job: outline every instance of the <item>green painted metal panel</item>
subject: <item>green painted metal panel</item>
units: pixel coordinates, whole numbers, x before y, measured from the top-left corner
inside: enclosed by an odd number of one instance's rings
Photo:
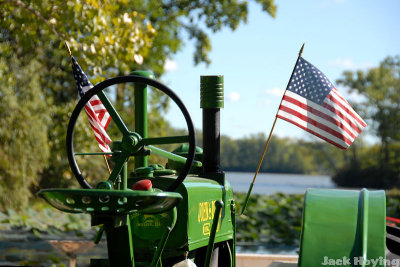
[[[372,267],[373,261],[377,261],[375,266],[384,266],[385,254],[385,222],[386,210],[385,195],[384,191],[369,191],[365,189],[360,191],[352,190],[309,189],[306,193],[303,215],[303,226],[301,238],[299,265],[301,267],[328,266],[333,264],[347,266],[368,266],[368,261]]]
[[[215,211],[215,201],[221,200],[224,203],[215,238],[215,243],[227,240],[233,239],[234,234],[232,220],[231,204],[233,200],[233,194],[231,186],[227,181],[225,185],[211,179],[201,178],[197,176],[188,176],[182,185],[178,187],[177,191],[183,198],[177,206],[177,220],[167,242],[163,253],[163,257],[170,257],[176,255],[181,255],[186,251],[191,251],[197,248],[207,246],[213,222],[213,215]],[[136,214],[133,223],[141,223],[142,227],[142,233],[147,232],[161,233],[165,227],[170,216],[169,212],[162,214]],[[139,259],[144,259],[151,255],[146,255],[155,245],[161,237],[160,233],[157,238],[149,238],[151,234],[146,234],[147,239],[142,239],[140,235],[134,236],[135,257]],[[152,178],[153,186],[157,188],[166,188],[175,178],[172,177]],[[131,179],[130,183],[134,183],[136,179]],[[139,229],[134,224],[132,229]],[[144,224],[145,221],[149,222]]]
[[[231,202],[233,199],[233,191],[228,181],[225,182],[225,187],[214,180],[201,178],[190,179],[185,185],[188,193],[188,236],[189,250],[191,250],[208,245],[208,243],[213,222],[213,216],[215,212],[215,203],[218,199],[223,202],[223,206],[220,220],[219,221],[220,224],[217,228],[215,239],[216,243],[233,238],[233,234],[231,212]],[[208,190],[203,190],[205,185]]]

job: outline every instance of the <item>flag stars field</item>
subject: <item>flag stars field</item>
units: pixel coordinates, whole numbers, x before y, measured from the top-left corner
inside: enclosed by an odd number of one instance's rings
[[[276,117],[287,121],[334,145],[345,150],[353,143],[359,133],[365,128],[366,124],[352,108],[323,73],[311,64],[301,57],[299,57],[292,76],[289,82],[289,86],[285,92]]]

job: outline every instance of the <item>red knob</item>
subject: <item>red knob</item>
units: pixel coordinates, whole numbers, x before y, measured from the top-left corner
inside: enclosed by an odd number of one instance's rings
[[[152,188],[152,184],[151,180],[147,179],[143,179],[145,180],[141,180],[135,183],[132,187],[133,190],[146,191],[150,190]]]

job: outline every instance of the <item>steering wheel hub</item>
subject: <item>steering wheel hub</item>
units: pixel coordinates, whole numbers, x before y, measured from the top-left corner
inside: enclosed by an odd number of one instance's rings
[[[175,191],[185,178],[189,172],[194,161],[195,154],[196,150],[194,126],[186,107],[176,94],[170,89],[164,85],[152,79],[144,77],[131,75],[113,78],[102,82],[96,85],[84,94],[72,113],[67,130],[67,154],[71,169],[80,184],[84,188],[91,189],[93,188],[83,176],[77,164],[75,157],[76,154],[86,154],[84,153],[75,153],[74,150],[73,140],[74,130],[79,114],[88,101],[95,95],[97,95],[110,115],[115,125],[122,134],[122,141],[113,141],[113,151],[111,154],[115,162],[113,169],[106,183],[100,183],[98,187],[110,190],[110,186],[114,187],[120,176],[130,157],[135,156],[147,155],[150,153],[159,155],[168,159],[180,162],[184,166],[180,170],[177,177],[165,190],[168,191]],[[171,98],[180,109],[187,124],[188,135],[178,136],[156,137],[151,138],[143,137],[136,132],[130,131],[102,90],[109,87],[126,83],[132,83],[143,84],[159,90]],[[189,146],[187,155],[183,157],[164,150],[157,147],[154,145],[169,144],[181,144],[187,142]],[[126,179],[122,183],[124,189],[126,186]],[[201,166],[201,162],[195,162],[196,166]]]
[[[137,133],[135,132],[131,132],[127,135],[124,135],[122,139],[122,142],[121,147],[122,151],[130,152],[131,153],[135,153],[139,151],[143,146],[140,141],[142,140],[141,136]]]

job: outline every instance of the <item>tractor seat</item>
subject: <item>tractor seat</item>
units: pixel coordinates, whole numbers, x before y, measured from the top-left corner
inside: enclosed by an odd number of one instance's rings
[[[174,192],[144,191],[124,190],[85,189],[43,189],[38,192],[38,195],[45,199],[52,206],[62,211],[72,213],[82,213],[112,215],[117,215],[130,214],[135,212],[152,213],[162,213],[171,209],[177,205],[182,198],[181,194]]]

